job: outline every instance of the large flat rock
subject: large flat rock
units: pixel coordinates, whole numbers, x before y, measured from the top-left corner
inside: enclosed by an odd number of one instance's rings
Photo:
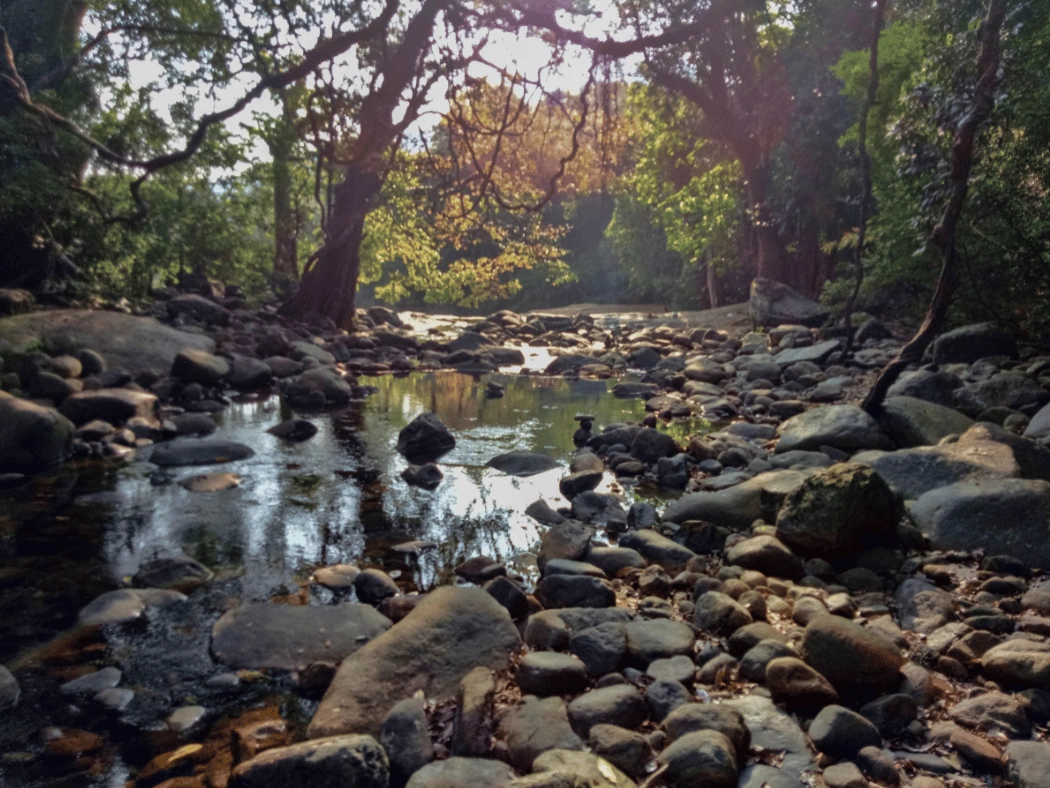
[[[179,350],[190,348],[214,353],[215,343],[206,336],[181,331],[165,325],[153,318],[132,316],[116,312],[88,310],[49,310],[0,319],[0,345],[7,342],[17,350],[34,343],[40,343],[52,354],[71,353],[82,348],[89,348],[100,353],[110,367],[123,367],[134,373],[146,369],[169,370]]]
[[[705,521],[736,530],[742,530],[748,527],[757,519],[773,520],[781,503],[787,495],[797,490],[815,469],[799,470],[781,470],[761,474],[738,485],[714,492],[702,492],[686,494],[669,504],[662,518],[678,524],[693,520]]]
[[[390,629],[344,660],[308,728],[307,735],[312,738],[348,733],[377,733],[388,711],[399,701],[422,689],[427,698],[438,702],[455,697],[461,679],[477,665],[500,671],[509,665],[510,655],[521,647],[521,639],[506,609],[484,590],[477,588],[440,587],[432,592],[407,616]]]
[[[352,603],[321,606],[295,606],[267,603],[245,605],[225,613],[214,625],[212,631],[212,653],[218,661],[237,669],[264,669],[299,670],[315,661],[338,663],[389,629],[393,624],[369,605]]]

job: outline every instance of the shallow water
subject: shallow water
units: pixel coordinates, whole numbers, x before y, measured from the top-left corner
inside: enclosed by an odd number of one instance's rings
[[[565,504],[556,487],[564,468],[525,478],[509,477],[484,465],[493,455],[512,450],[542,451],[567,466],[578,412],[592,413],[599,425],[644,417],[642,400],[617,400],[607,393],[613,382],[496,374],[480,377],[444,372],[360,380],[379,392],[342,410],[321,414],[293,414],[275,398],[235,404],[215,417],[220,426],[215,436],[244,443],[257,452],[251,459],[214,466],[159,469],[142,457],[124,464],[70,466],[0,499],[0,661],[9,658],[73,625],[77,610],[101,592],[119,586],[150,558],[186,553],[218,571],[228,593],[245,602],[298,592],[315,566],[345,562],[383,567],[409,589],[425,590],[450,579],[451,568],[470,555],[485,553],[527,573],[540,531],[523,510],[540,496],[556,507]],[[399,430],[421,412],[433,410],[457,437],[457,447],[439,461],[446,478],[433,493],[409,486],[399,477],[407,462],[393,450]],[[219,492],[192,493],[177,484],[180,479],[216,470],[240,475],[240,486]],[[285,443],[264,430],[293,415],[310,419],[319,428],[316,436],[302,444]],[[485,383],[491,379],[507,387],[503,399],[485,398]],[[424,549],[394,548],[407,542],[430,542]],[[610,475],[600,490],[616,484]]]

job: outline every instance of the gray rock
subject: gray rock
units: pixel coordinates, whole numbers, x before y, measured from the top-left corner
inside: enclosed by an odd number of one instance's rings
[[[110,367],[123,367],[134,373],[153,368],[170,368],[176,354],[184,348],[190,347],[212,353],[216,344],[206,336],[184,332],[167,326],[152,318],[133,316],[114,311],[65,309],[41,311],[0,320],[0,341],[8,341],[16,352],[22,352],[30,345],[43,345],[58,353],[76,353],[84,349],[90,349],[103,357]],[[97,374],[103,370],[86,371],[86,374]]]
[[[578,354],[565,354],[559,356],[550,362],[544,370],[544,374],[549,375],[559,375],[578,372],[582,367],[594,364],[601,364],[600,359],[590,356]]]
[[[92,391],[85,391],[74,394],[65,399],[60,409],[62,413],[75,424],[80,425],[97,419],[114,424],[121,424],[134,417],[153,418],[157,405],[157,397],[149,393],[118,388],[110,389],[104,388]]]
[[[197,294],[188,294],[178,296],[169,300],[166,305],[169,318],[174,319],[181,316],[185,316],[201,322],[221,326],[228,325],[230,318],[229,310],[217,303]]]
[[[452,754],[462,756],[484,756],[490,752],[493,729],[494,706],[496,687],[492,671],[482,666],[470,671],[461,682],[458,692],[451,747]]]
[[[58,463],[70,455],[75,428],[71,422],[54,410],[0,391],[0,471],[23,472],[42,469]]]
[[[689,733],[677,739],[659,755],[659,762],[667,767],[666,778],[671,785],[684,786],[703,786],[707,788],[736,788],[738,776],[737,758],[732,745],[726,737],[716,731],[705,730]]]
[[[701,629],[721,636],[728,637],[741,627],[753,622],[752,616],[742,605],[727,595],[719,592],[708,591],[697,598],[695,608],[694,619],[695,625]]]
[[[597,608],[614,606],[616,602],[616,594],[609,582],[600,578],[584,576],[558,575],[547,575],[536,585],[535,596],[546,609],[577,607],[592,607]]]
[[[321,367],[307,370],[289,382],[286,390],[288,397],[294,400],[304,400],[317,393],[324,395],[326,405],[336,405],[348,403],[352,399],[353,390],[350,384],[335,370],[329,367]],[[424,459],[419,461],[428,461]]]
[[[544,500],[540,499],[529,505],[525,510],[525,514],[531,517],[544,525],[557,525],[562,523],[566,520],[562,515],[555,510]]]
[[[887,398],[908,397],[934,403],[946,407],[951,407],[954,401],[954,392],[963,386],[962,380],[956,375],[943,371],[933,372],[926,370],[904,372],[895,384],[889,389]]]
[[[694,699],[691,693],[680,681],[667,679],[657,679],[648,686],[645,693],[645,699],[651,718],[657,722],[661,722],[671,713],[680,707],[691,703]]]
[[[638,431],[630,446],[630,454],[645,464],[652,464],[663,457],[671,457],[678,453],[679,449],[673,437],[657,430],[645,428]]]
[[[430,763],[415,773],[406,784],[406,788],[462,788],[467,785],[473,788],[509,788],[515,776],[513,770],[501,761],[477,758],[452,757],[446,760]],[[348,788],[345,783],[340,788]]]
[[[1045,403],[1048,395],[1035,380],[1022,373],[1014,372],[1006,372],[998,374],[987,380],[967,385],[954,392],[954,405],[965,414],[975,417],[987,409],[995,407],[1003,407],[1015,410]]]
[[[875,419],[855,405],[832,405],[813,408],[787,420],[780,426],[780,439],[776,448],[776,453],[798,450],[818,450],[825,445],[847,452],[869,449],[892,449],[894,445]]]
[[[798,580],[803,576],[803,565],[801,559],[796,556],[780,541],[773,536],[763,535],[741,541],[732,546],[726,553],[726,562],[731,565],[736,565],[746,569],[758,571],[770,577]]]
[[[983,445],[989,441],[1003,444],[1011,449],[1015,460],[1020,469],[1020,475],[1024,478],[1050,481],[1050,448],[1032,440],[1015,434],[995,424],[981,422],[974,425],[959,437],[959,443],[965,445]]]
[[[816,343],[807,347],[793,348],[781,351],[774,356],[774,362],[782,367],[786,367],[801,362],[807,362],[819,364],[823,364],[829,356],[841,347],[841,343],[836,338]]]
[[[619,670],[627,655],[627,642],[624,624],[610,622],[578,631],[572,635],[569,641],[569,648],[572,653],[581,659],[586,666],[589,675],[598,676]]]
[[[242,444],[230,441],[212,439],[202,440],[187,438],[180,438],[173,441],[155,446],[150,455],[149,462],[164,467],[177,467],[218,464],[250,458],[255,454],[254,450]]]
[[[508,749],[511,764],[523,772],[530,771],[536,758],[542,753],[552,749],[565,750],[583,750],[583,743],[570,726],[567,710],[564,701],[559,697],[552,697],[541,700],[535,697],[525,697],[521,705],[507,709],[500,724]]]
[[[373,568],[361,570],[354,578],[354,586],[358,599],[365,604],[374,606],[379,604],[384,600],[399,594],[400,590],[396,583],[383,571]]]
[[[571,508],[573,518],[585,523],[590,523],[598,525],[616,525],[620,531],[626,520],[626,514],[622,507],[620,499],[610,494],[597,493],[593,491],[584,491],[573,496]]]
[[[1050,404],[1042,407],[1032,418],[1024,432],[1023,436],[1034,440],[1043,441],[1050,436]]]
[[[897,646],[882,634],[836,616],[819,615],[807,624],[799,652],[800,657],[839,690],[857,687],[873,687],[885,690],[896,688],[900,683],[900,668],[906,662]]]
[[[1004,554],[1027,561],[1031,565],[1050,569],[1050,484],[1044,481],[1015,479],[988,479],[974,482],[962,482],[938,488],[926,493],[910,507],[909,514],[915,523],[938,549],[983,550],[990,554]]]
[[[430,738],[423,698],[416,696],[399,702],[389,712],[383,722],[380,743],[389,760],[391,777],[395,780],[407,780],[411,775],[434,759],[434,751]]]
[[[885,399],[879,420],[883,428],[896,445],[902,448],[937,445],[944,437],[954,434],[960,435],[973,425],[973,420],[956,410],[931,402],[907,396],[896,396]]]
[[[445,587],[434,589],[400,622],[344,660],[308,728],[308,735],[314,737],[344,732],[375,731],[388,710],[398,701],[422,689],[428,699],[440,701],[456,696],[460,681],[474,667],[483,666],[498,670],[508,666],[510,654],[520,649],[521,639],[506,610],[483,589]]]
[[[643,668],[648,666],[653,660],[691,653],[695,637],[692,629],[686,624],[665,619],[633,621],[625,625],[626,639],[628,657],[633,664]]]
[[[1009,685],[1018,685],[1050,690],[1050,644],[1019,639],[1006,641],[986,651],[980,660],[982,674],[995,681]]]
[[[935,363],[942,364],[962,363],[971,364],[983,358],[998,356],[1017,357],[1017,348],[1012,336],[992,323],[980,323],[965,326],[944,333],[935,340],[931,348],[931,353]]]
[[[586,665],[578,657],[551,651],[538,651],[526,654],[518,664],[515,678],[523,694],[529,694],[541,697],[569,695],[578,693],[588,686],[588,681]]]
[[[0,711],[4,711],[13,708],[17,705],[20,694],[20,688],[16,679],[6,667],[0,665]]]
[[[105,690],[114,688],[119,684],[122,674],[118,668],[110,666],[84,675],[60,685],[60,691],[67,695],[94,696]]]
[[[540,755],[533,764],[534,777],[551,777],[559,781],[553,783],[547,782],[531,784],[531,788],[537,788],[541,785],[550,788],[557,786],[570,785],[574,788],[636,788],[634,782],[609,762],[591,753],[568,750],[554,749]],[[570,782],[560,782],[566,779]]]
[[[542,473],[560,467],[558,462],[552,458],[542,453],[525,451],[513,451],[492,457],[485,465],[512,476],[526,477]]]
[[[949,712],[952,720],[968,727],[985,731],[1002,731],[1011,739],[1028,738],[1031,732],[1031,727],[1024,704],[1015,697],[999,692],[987,692],[961,701],[953,706]]]
[[[808,737],[791,716],[776,707],[770,699],[754,695],[725,701],[719,705],[738,711],[743,717],[751,735],[752,746],[784,753],[782,768],[786,772],[796,774],[813,768],[813,764]]]
[[[1008,744],[1006,748],[1009,776],[1017,788],[1050,788],[1050,744],[1039,741],[1015,741]]]
[[[838,693],[827,679],[814,669],[795,657],[785,656],[770,661],[766,666],[765,680],[774,701],[785,706],[791,711],[808,712],[821,708],[838,700]]]
[[[759,763],[755,763],[745,767],[740,772],[738,784],[738,788],[804,788],[797,774],[792,774],[785,769]]]
[[[187,600],[185,595],[176,591],[164,589],[119,589],[101,594],[78,612],[78,623],[83,626],[102,626],[125,623],[138,619],[148,607]]]
[[[738,531],[746,529],[757,519],[775,520],[777,510],[787,495],[800,488],[811,473],[795,470],[779,470],[759,475],[730,488],[717,491],[686,494],[669,504],[664,514],[664,520],[680,524],[692,520],[703,521]]]
[[[682,570],[691,558],[696,555],[693,551],[667,538],[652,530],[646,529],[629,531],[621,535],[618,542],[620,547],[633,549],[649,561],[658,564],[669,571],[676,572]]]
[[[632,778],[639,778],[645,776],[645,769],[653,754],[648,739],[643,735],[612,724],[600,724],[591,726],[588,744],[594,754],[606,760]]]
[[[370,736],[351,735],[330,737],[267,750],[236,766],[230,778],[230,788],[257,788],[261,786],[279,786],[286,788],[388,788],[390,775],[388,759],[379,743]]]
[[[739,711],[722,704],[690,703],[674,710],[664,719],[661,726],[667,733],[670,740],[675,740],[687,734],[703,730],[714,730],[725,736],[731,743],[738,759],[743,760],[747,755],[751,746],[751,734],[743,716]]]
[[[795,652],[791,647],[777,639],[770,638],[761,641],[745,653],[740,659],[740,673],[745,679],[759,683],[766,683],[767,665],[775,659],[795,656]]]
[[[773,280],[757,278],[752,283],[750,293],[750,313],[753,324],[757,326],[775,327],[784,324],[817,327],[823,324],[830,314],[829,310],[820,304],[800,294],[786,285]]]
[[[860,707],[860,714],[872,723],[884,738],[895,738],[905,735],[911,722],[917,718],[919,710],[919,703],[908,694],[897,693],[883,696]]]
[[[623,547],[596,547],[592,545],[585,556],[586,562],[598,567],[609,577],[615,577],[620,570],[626,568],[636,568],[643,569],[647,566],[645,560],[638,551]]]
[[[576,561],[582,559],[587,552],[595,529],[577,522],[567,522],[552,527],[543,535],[537,557],[537,563],[542,572],[548,561],[554,559],[565,559]]]
[[[583,739],[588,738],[592,726],[600,724],[620,724],[630,728],[637,728],[648,718],[648,710],[644,699],[634,686],[627,684],[620,684],[592,690],[584,693],[570,703],[568,707],[568,714],[573,730]]]
[[[224,358],[210,354],[205,351],[189,348],[180,351],[174,359],[171,370],[172,376],[186,383],[199,383],[203,385],[214,385],[230,373],[230,365]]]
[[[267,387],[272,381],[273,373],[270,367],[264,362],[257,359],[241,355],[233,355],[230,371],[226,376],[226,383],[238,391],[252,391]]]
[[[824,784],[829,788],[868,788],[868,783],[859,769],[854,763],[848,762],[830,765],[824,770],[823,775]]]
[[[1009,447],[992,441],[975,441],[967,443],[958,442],[939,446],[927,446],[870,456],[873,452],[856,457],[856,461],[868,464],[905,499],[915,500],[931,490],[962,482],[1007,478],[1019,476],[1019,468]]]
[[[865,746],[882,746],[882,737],[877,728],[869,721],[859,714],[839,705],[829,705],[820,711],[814,719],[809,729],[809,735],[818,750],[835,758],[847,759],[855,756]]]
[[[321,606],[295,606],[267,603],[252,603],[227,612],[213,625],[211,650],[217,660],[233,668],[256,669],[301,670],[311,663],[321,661],[338,663],[389,629],[392,623],[370,606],[355,603]]]

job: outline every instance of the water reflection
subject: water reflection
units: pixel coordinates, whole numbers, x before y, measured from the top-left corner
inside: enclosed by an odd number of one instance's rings
[[[385,566],[411,587],[427,588],[446,579],[455,563],[479,551],[503,560],[534,548],[540,533],[523,510],[541,495],[557,507],[559,469],[522,480],[484,467],[493,455],[516,449],[541,451],[567,464],[579,410],[593,413],[601,424],[643,417],[643,402],[617,400],[606,393],[613,381],[578,381],[530,376],[494,375],[476,378],[451,372],[362,379],[379,390],[375,395],[344,410],[322,415],[297,414],[315,422],[319,433],[306,443],[284,443],[265,431],[291,414],[275,399],[234,405],[218,416],[219,437],[244,443],[257,451],[253,458],[212,468],[157,469],[142,458],[122,466],[71,468],[0,500],[5,568],[0,573],[0,613],[31,600],[38,615],[68,627],[78,608],[96,594],[120,584],[150,558],[183,552],[219,570],[236,573],[240,598],[260,600],[294,589],[316,565],[349,562]],[[457,447],[439,462],[446,478],[433,493],[407,486],[399,476],[407,463],[394,450],[398,431],[420,412],[434,410],[457,437]],[[241,486],[213,493],[189,493],[176,481],[214,468],[242,476]],[[411,539],[438,545],[415,553],[391,549]],[[506,386],[503,399],[487,399],[484,388],[489,379]]]

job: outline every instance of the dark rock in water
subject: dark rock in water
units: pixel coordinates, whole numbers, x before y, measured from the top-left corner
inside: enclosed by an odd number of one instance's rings
[[[302,419],[291,419],[282,422],[267,430],[267,433],[272,435],[280,439],[292,442],[302,442],[308,440],[317,434],[318,429],[312,422]]]
[[[562,515],[552,508],[545,500],[539,499],[528,506],[525,510],[525,514],[531,517],[541,524],[548,525],[555,525],[563,523],[565,519]]]
[[[111,666],[86,674],[61,685],[59,689],[63,694],[70,695],[93,696],[104,690],[114,688],[119,684],[122,674],[118,668]]]
[[[353,395],[352,386],[334,369],[330,367],[321,367],[304,372],[288,384],[287,393],[291,399],[306,401],[309,397],[319,395],[323,396],[323,402],[321,406],[336,404],[344,404],[350,401]]]
[[[347,731],[377,731],[385,715],[394,704],[422,689],[427,698],[439,702],[456,696],[461,679],[472,669],[480,665],[497,670],[508,667],[510,655],[521,648],[521,639],[506,610],[490,595],[480,588],[457,588],[445,586],[435,589],[402,621],[343,661],[338,673],[309,726],[308,735],[316,737]]]
[[[80,392],[70,396],[62,403],[61,412],[75,424],[82,424],[95,420],[102,420],[114,424],[121,424],[134,417],[152,418],[157,406],[157,397],[153,394],[125,389],[102,389]]]
[[[483,584],[496,577],[507,575],[505,565],[487,556],[476,556],[466,560],[454,568],[455,575],[475,584]]]
[[[550,362],[544,371],[544,374],[551,375],[557,375],[579,371],[582,367],[594,364],[601,364],[600,360],[594,357],[576,354],[567,354],[559,356]]]
[[[659,487],[665,490],[684,490],[690,479],[689,471],[685,454],[678,454],[672,457],[661,457],[656,464],[656,476]]]
[[[465,331],[463,334],[448,343],[448,348],[449,352],[464,351],[475,351],[496,345],[493,341],[481,334],[474,331]]]
[[[230,371],[226,378],[226,383],[238,391],[252,391],[270,386],[273,376],[273,372],[268,364],[255,358],[239,355],[234,355]]]
[[[169,317],[173,319],[183,315],[198,321],[219,326],[227,326],[230,319],[230,312],[224,307],[202,296],[194,294],[187,294],[171,299],[167,302],[167,310]]]
[[[403,700],[395,705],[387,715],[383,722],[380,742],[389,759],[392,778],[396,781],[405,781],[414,773],[434,759],[434,750],[431,742],[423,699],[417,696]]]
[[[639,460],[647,464],[651,464],[663,457],[671,457],[678,453],[679,449],[674,439],[669,435],[653,429],[642,429],[635,436],[630,446],[630,453]]]
[[[750,294],[750,311],[752,320],[755,325],[772,327],[785,324],[818,327],[824,323],[830,315],[830,311],[822,305],[798,293],[788,286],[773,280],[757,278],[752,282]]]
[[[856,463],[842,463],[821,471],[807,479],[798,490],[787,497],[777,517],[777,537],[791,549],[808,555],[829,556],[859,552],[867,541],[893,534],[904,513],[900,499],[872,469]]]
[[[969,325],[944,333],[935,340],[931,349],[935,363],[942,364],[960,363],[971,364],[983,358],[998,356],[1017,357],[1017,346],[1012,336],[992,323],[982,323]]]
[[[205,436],[210,435],[218,429],[218,425],[209,415],[201,413],[188,413],[179,415],[171,419],[177,434],[181,436],[190,435],[194,435]]]
[[[582,471],[568,475],[559,480],[559,490],[564,497],[571,500],[579,494],[593,490],[600,484],[604,476],[603,471]]]
[[[394,581],[383,571],[373,568],[369,568],[359,572],[354,581],[354,586],[359,600],[370,605],[377,605],[386,599],[400,594],[400,589]]]
[[[119,589],[102,594],[83,607],[78,614],[78,623],[83,626],[102,626],[133,621],[139,618],[147,607],[156,606],[185,601],[187,597],[179,592],[167,589],[145,588],[141,589]]]
[[[241,477],[234,473],[221,473],[202,474],[184,478],[179,483],[183,488],[191,492],[200,493],[217,492],[234,488],[240,485]]]
[[[62,461],[70,455],[75,431],[73,423],[53,409],[0,392],[0,471],[22,472],[42,469]]]
[[[915,523],[938,549],[984,550],[991,554],[1001,554],[1024,560],[1033,566],[1050,570],[1050,543],[1047,524],[1050,520],[1050,484],[1037,480],[1009,479],[987,479],[978,481],[961,482],[929,491],[911,506],[909,513]]]
[[[545,472],[559,467],[559,463],[548,455],[536,452],[522,451],[513,451],[492,457],[485,465],[512,476],[526,477]]]
[[[265,750],[249,760],[237,765],[230,777],[230,788],[256,788],[260,786],[280,786],[284,788],[340,788],[347,785],[356,788],[388,788],[390,777],[389,761],[383,749],[372,736],[351,735],[326,738]]]
[[[18,702],[20,694],[20,688],[18,682],[6,667],[0,665],[0,711],[5,711],[16,706]]]
[[[213,625],[211,651],[217,660],[233,668],[291,670],[301,670],[311,663],[321,661],[339,662],[391,628],[391,622],[368,605],[354,603],[320,606],[296,606],[257,602],[240,607],[226,613]]]
[[[626,521],[626,513],[622,508],[620,500],[611,494],[605,494],[592,491],[586,491],[577,494],[572,500],[572,516],[581,522],[622,528]]]
[[[235,442],[219,440],[200,440],[185,438],[155,446],[150,456],[150,462],[163,467],[171,467],[216,464],[240,460],[252,457],[255,453],[251,448]]]
[[[396,450],[412,463],[423,463],[435,461],[455,447],[456,443],[454,436],[434,413],[422,413],[401,430],[399,434]]]
[[[612,387],[611,394],[618,399],[633,399],[637,398],[648,399],[661,393],[661,389],[657,385],[649,383],[629,382],[621,382]]]
[[[184,349],[177,354],[171,368],[172,376],[186,383],[196,382],[205,385],[214,385],[230,372],[230,364],[223,358],[197,349]]]
[[[178,556],[154,559],[141,565],[133,578],[135,584],[142,587],[169,588],[185,592],[210,581],[214,575],[209,569],[199,562],[186,556]]]
[[[428,490],[433,490],[437,488],[443,479],[443,474],[439,467],[434,463],[427,463],[421,466],[411,465],[404,469],[401,474],[402,479],[408,484],[412,486],[416,486]]]
[[[491,358],[498,367],[513,366],[520,366],[525,364],[525,357],[522,351],[516,348],[502,347],[487,347],[483,349],[483,354]]]

